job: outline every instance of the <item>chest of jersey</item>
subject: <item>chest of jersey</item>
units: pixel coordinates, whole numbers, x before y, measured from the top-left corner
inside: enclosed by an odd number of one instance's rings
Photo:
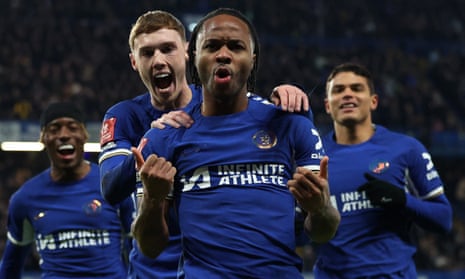
[[[206,128],[198,129],[189,129],[183,134],[182,139],[177,143],[173,153],[174,157],[174,163],[177,167],[179,176],[183,182],[184,190],[189,190],[195,187],[230,185],[251,185],[264,184],[285,186],[291,174],[293,157],[288,138],[280,134],[278,130],[265,126],[258,126],[251,123],[236,123],[232,124],[216,122]]]

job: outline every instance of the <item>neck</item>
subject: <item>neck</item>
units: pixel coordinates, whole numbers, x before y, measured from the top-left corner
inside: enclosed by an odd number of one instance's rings
[[[52,164],[51,173],[51,177],[54,182],[70,182],[77,181],[83,178],[89,173],[90,169],[90,165],[88,161],[82,160],[80,164],[78,166],[67,168],[60,168],[54,167]]]
[[[192,100],[192,92],[190,88],[186,83],[176,98],[170,101],[166,102],[156,102],[153,98],[152,96],[151,101],[151,102],[154,108],[161,111],[169,111],[178,109],[183,108]]]
[[[354,126],[347,125],[343,125],[335,123],[334,126],[336,141],[339,144],[348,145],[359,144],[367,141],[373,136],[375,129],[375,124],[370,123],[363,125],[352,125]]]
[[[203,93],[204,99],[202,103],[202,116],[213,116],[226,115],[241,112],[247,109],[248,105],[248,98],[246,93],[239,93],[238,95],[226,96],[214,96],[204,91]]]

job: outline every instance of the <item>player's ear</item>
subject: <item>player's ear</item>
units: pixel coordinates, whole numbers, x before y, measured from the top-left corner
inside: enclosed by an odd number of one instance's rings
[[[189,42],[186,42],[185,47],[185,56],[187,62],[189,60],[189,56],[188,52]]]
[[[134,55],[131,51],[129,54],[129,58],[131,63],[132,68],[136,71],[138,70],[137,65],[137,63]]]
[[[325,97],[324,102],[325,110],[327,114],[330,114],[329,102],[328,97]]]
[[[371,94],[371,103],[370,108],[372,111],[376,110],[377,107],[379,102],[379,98],[377,94],[373,94],[372,96]]]

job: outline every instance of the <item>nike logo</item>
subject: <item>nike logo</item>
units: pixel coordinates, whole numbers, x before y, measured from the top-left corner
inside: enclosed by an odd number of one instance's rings
[[[34,220],[37,220],[43,218],[45,216],[45,212],[39,212],[35,217],[34,215]]]
[[[391,200],[393,199],[389,198],[383,196],[380,200],[381,203],[389,203],[393,201]]]

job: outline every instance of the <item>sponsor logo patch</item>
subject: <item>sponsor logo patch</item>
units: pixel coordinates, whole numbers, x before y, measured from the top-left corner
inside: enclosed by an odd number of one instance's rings
[[[261,149],[269,149],[273,147],[277,144],[277,138],[275,134],[271,131],[268,131],[260,130],[254,134],[252,138],[253,141],[256,146]]]
[[[102,127],[100,133],[100,145],[103,146],[107,143],[114,140],[114,131],[116,120],[115,116],[111,118],[107,119],[103,122]]]
[[[380,174],[381,173],[385,172],[390,167],[390,163],[386,161],[375,161],[370,164],[369,169],[374,173]]]
[[[87,204],[86,203],[83,207],[83,209],[86,214],[87,215],[94,216],[92,215],[97,215],[101,212],[102,208],[102,203],[98,200],[95,199],[93,200]]]

